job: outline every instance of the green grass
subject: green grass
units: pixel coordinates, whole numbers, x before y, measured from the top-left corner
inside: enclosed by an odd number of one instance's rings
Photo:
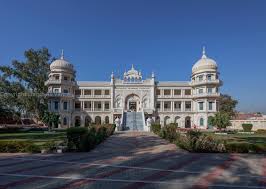
[[[0,136],[0,141],[22,141],[28,141],[32,142],[37,145],[42,145],[49,141],[54,141],[59,142],[64,140],[65,138],[66,140],[66,133],[64,132],[47,133],[40,131],[40,132],[38,131],[39,132],[34,132],[16,133],[1,133]]]
[[[217,138],[226,140],[228,142],[247,142],[253,144],[265,144],[266,146],[266,135],[260,134],[235,134],[221,135],[217,135],[213,133],[205,133],[216,137]]]

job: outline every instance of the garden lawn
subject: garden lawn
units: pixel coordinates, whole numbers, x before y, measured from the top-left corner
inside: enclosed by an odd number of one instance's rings
[[[36,132],[35,130],[35,132],[9,133],[0,133],[0,141],[28,141],[32,142],[37,145],[42,145],[50,141],[60,142],[65,140],[66,138],[66,132],[55,132],[49,133],[41,131]]]
[[[205,133],[214,136],[215,138],[222,139],[226,140],[226,142],[246,142],[252,144],[264,144],[266,147],[266,135],[264,134],[233,134],[223,135],[219,135],[212,133]]]

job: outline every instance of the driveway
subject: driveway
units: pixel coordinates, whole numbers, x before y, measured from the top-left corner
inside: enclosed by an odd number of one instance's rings
[[[125,189],[148,188],[266,188],[266,159],[265,155],[239,154],[211,154],[189,153],[177,148],[174,144],[170,144],[151,133],[141,132],[118,132],[113,135],[95,149],[87,153],[39,154],[1,154],[0,159],[0,189],[12,188],[39,189],[53,188],[54,189],[99,188],[121,188]]]

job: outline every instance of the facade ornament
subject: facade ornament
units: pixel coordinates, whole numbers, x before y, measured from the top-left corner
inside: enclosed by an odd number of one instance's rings
[[[63,60],[64,58],[64,50],[62,48],[61,53],[61,57],[59,58]]]

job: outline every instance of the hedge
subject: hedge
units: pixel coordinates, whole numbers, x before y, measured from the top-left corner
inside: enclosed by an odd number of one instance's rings
[[[243,127],[244,132],[251,132],[253,125],[251,124],[242,124],[242,129]]]
[[[37,145],[29,141],[0,141],[0,152],[3,153],[20,153],[24,152],[31,153],[37,153],[41,151],[40,146]]]
[[[236,153],[266,153],[266,147],[264,143],[254,143],[256,144],[245,142],[228,142],[222,139],[218,139],[217,137],[211,135],[205,134],[198,130],[188,130],[185,134],[180,132],[174,125],[168,125],[159,130],[159,126],[155,124],[152,130],[155,134],[159,133],[159,136],[175,144],[181,148],[186,150],[190,152],[206,152],[210,153],[215,152],[220,152],[225,153],[223,152]],[[263,133],[265,131],[259,131]]]
[[[82,127],[84,128],[78,127],[80,128],[75,127],[67,129],[67,138],[68,150],[71,151],[75,151],[84,152],[88,151],[92,149],[98,144],[99,144],[103,141],[109,136],[113,134],[115,130],[115,125],[110,124],[106,125],[97,125],[87,128]]]
[[[158,135],[159,134],[160,134],[161,129],[161,125],[156,123],[155,123],[151,125],[151,131],[154,133]]]

